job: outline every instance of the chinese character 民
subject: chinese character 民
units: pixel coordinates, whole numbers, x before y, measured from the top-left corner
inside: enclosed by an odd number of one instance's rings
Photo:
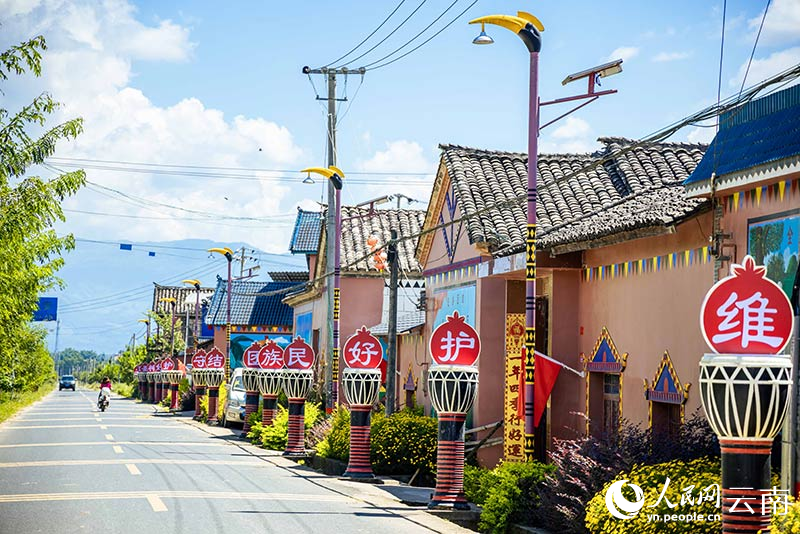
[[[289,347],[288,352],[289,358],[286,366],[291,367],[297,364],[301,365],[303,367],[307,367],[311,364],[305,362],[306,350],[301,347]]]

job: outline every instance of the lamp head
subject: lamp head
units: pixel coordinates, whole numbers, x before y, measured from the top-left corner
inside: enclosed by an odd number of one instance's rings
[[[214,248],[208,249],[208,252],[217,253],[224,255],[229,262],[231,262],[233,258],[233,250],[227,247],[221,248]]]
[[[193,279],[189,279],[185,280],[182,280],[182,283],[188,284],[193,286],[197,289],[199,289],[201,284],[199,280]]]
[[[307,175],[307,177],[301,182],[304,184],[308,184],[310,185],[315,184],[315,180],[310,176],[310,171]]]
[[[146,319],[140,319],[137,321],[145,324],[148,325],[150,324],[150,320]]]
[[[473,39],[472,43],[476,45],[484,45],[493,44],[494,40],[485,32],[485,23],[481,22],[481,31],[479,35],[474,39]]]

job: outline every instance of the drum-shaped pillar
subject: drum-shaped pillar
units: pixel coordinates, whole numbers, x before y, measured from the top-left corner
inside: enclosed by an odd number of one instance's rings
[[[347,367],[342,374],[342,386],[346,400],[350,405],[350,416],[351,422],[349,463],[343,477],[362,481],[379,482],[372,471],[370,456],[371,445],[370,436],[370,422],[372,406],[377,401],[380,389],[380,383],[381,373],[379,369],[360,369]]]
[[[173,410],[179,410],[179,382],[171,382],[170,385],[171,394],[171,398],[170,409]]]
[[[243,381],[245,389],[245,407],[244,422],[242,436],[246,438],[251,427],[250,420],[250,416],[258,410],[259,388],[259,380],[260,370],[255,368],[245,368],[243,371]]]
[[[272,426],[275,418],[277,407],[277,395],[263,395],[262,418],[262,426]]]
[[[473,405],[477,392],[478,370],[471,366],[433,365],[428,373],[428,383],[432,404],[438,415],[438,441],[436,486],[428,508],[439,508],[470,509],[464,493],[463,485],[464,467],[464,437],[466,414]]]
[[[304,419],[306,398],[313,384],[313,371],[307,370],[284,369],[282,373],[284,389],[288,398],[288,436],[286,449],[283,454],[287,456],[305,456],[304,440],[305,436]]]
[[[700,386],[701,400],[710,425],[719,438],[722,456],[722,524],[724,533],[752,534],[769,532],[773,493],[770,480],[771,446],[786,414],[792,367],[791,358],[781,355],[750,355],[706,354],[700,362]]]
[[[208,405],[207,424],[214,426],[219,425],[218,414],[219,388],[224,379],[224,369],[207,369],[204,374],[205,381],[208,389]]]
[[[262,412],[262,426],[272,426],[277,408],[277,399],[282,386],[283,377],[281,369],[260,369],[258,376],[259,380],[258,385],[259,390],[263,399]]]

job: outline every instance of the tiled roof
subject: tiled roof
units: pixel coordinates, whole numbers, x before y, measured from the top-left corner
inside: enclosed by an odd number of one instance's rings
[[[271,279],[276,282],[305,282],[309,280],[309,271],[270,271],[268,273]]]
[[[427,313],[423,310],[408,313],[397,317],[397,333],[400,334],[411,330],[425,324],[426,314]],[[382,322],[369,328],[372,334],[382,336],[388,335],[388,322]]]
[[[289,248],[293,254],[318,254],[320,236],[324,221],[322,213],[313,211],[306,211],[299,208]]]
[[[591,241],[621,233],[672,224],[702,208],[705,200],[687,198],[681,185],[702,158],[705,146],[681,143],[656,143],[623,151],[634,142],[626,138],[599,138],[605,147],[594,154],[540,154],[538,164],[537,247],[544,249],[560,248],[559,252],[589,248]],[[453,183],[457,201],[462,213],[467,215],[497,203],[525,196],[527,180],[527,154],[482,150],[450,145],[441,145],[443,162]],[[524,200],[490,210],[467,220],[470,243],[485,243],[494,255],[505,255],[523,250],[526,221],[526,206]],[[567,179],[565,177],[592,163],[608,157],[607,161]]]
[[[367,258],[351,266],[356,260],[365,256],[370,252],[366,241],[370,234],[378,236],[379,246],[389,242],[391,235],[389,230],[394,229],[398,231],[398,237],[415,236],[422,230],[426,212],[422,210],[396,209],[375,209],[371,211],[368,207],[354,207],[342,206],[341,263],[343,272],[362,272],[366,271],[377,272],[376,268],[369,266]],[[418,238],[414,238],[401,241],[398,245],[398,257],[401,271],[416,273],[422,272],[415,256],[415,251]]]
[[[281,302],[286,295],[287,289],[297,286],[298,282],[272,282],[233,280],[231,287],[231,324],[236,325],[291,326],[293,322],[293,311],[291,307]],[[227,303],[226,291],[227,281],[218,277],[217,287],[211,300],[210,308],[206,317],[206,325],[226,325]]]
[[[154,283],[152,310],[158,313],[171,313],[172,309],[171,304],[167,302],[160,302],[160,298],[176,298],[176,303],[175,314],[180,315],[184,314],[188,311],[190,315],[194,316],[197,295],[195,287],[189,286],[164,286]],[[200,302],[210,299],[214,291],[214,288],[204,287],[200,287]]]
[[[705,156],[685,183],[686,185],[709,180],[713,171],[721,176],[787,158],[800,155],[800,86],[794,86],[789,88],[752,101],[725,113],[720,118],[720,129],[707,151]]]

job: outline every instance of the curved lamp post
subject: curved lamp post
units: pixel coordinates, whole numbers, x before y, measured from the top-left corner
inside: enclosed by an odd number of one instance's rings
[[[182,280],[182,283],[190,285],[194,287],[196,291],[195,316],[194,321],[194,331],[193,335],[194,339],[194,348],[193,353],[197,351],[198,347],[199,329],[200,305],[200,291],[201,285],[199,280],[193,279]]]
[[[145,347],[146,359],[148,359],[149,357],[150,328],[150,324],[151,324],[149,319],[139,319],[137,322],[145,323],[146,327],[146,340]],[[139,387],[142,400],[145,401],[147,396],[147,387],[146,374],[142,372],[139,377]]]
[[[339,357],[339,328],[340,306],[340,268],[341,224],[341,191],[345,175],[340,169],[334,166],[329,166],[328,168],[314,167],[303,169],[299,172],[312,173],[318,174],[330,180],[335,190],[335,225],[334,248],[334,277],[333,331],[333,347],[331,348],[332,368],[331,403],[334,408],[338,405],[338,379]]]
[[[173,297],[165,297],[160,299],[159,298],[159,302],[167,302],[171,304],[171,328],[170,332],[171,344],[170,358],[174,358],[174,351],[175,341],[174,337],[175,319],[175,311],[177,300]]]
[[[541,48],[541,33],[544,29],[542,23],[533,15],[519,11],[516,16],[504,15],[493,15],[476,18],[469,24],[482,24],[482,33],[472,42],[476,44],[490,44],[494,41],[483,31],[486,23],[496,25],[516,33],[521,39],[530,53],[528,144],[527,207],[526,255],[525,344],[525,389],[524,393],[525,405],[525,438],[524,447],[526,460],[530,461],[535,458],[534,443],[534,383],[535,347],[536,247],[536,227],[537,183],[536,178],[538,155],[539,107],[538,88],[538,59]]]
[[[229,380],[230,372],[230,353],[231,347],[230,343],[231,331],[231,285],[232,281],[231,274],[231,265],[233,258],[233,250],[227,247],[222,248],[214,248],[208,249],[208,252],[221,254],[227,259],[227,287],[226,294],[227,298],[226,329],[225,381]]]

